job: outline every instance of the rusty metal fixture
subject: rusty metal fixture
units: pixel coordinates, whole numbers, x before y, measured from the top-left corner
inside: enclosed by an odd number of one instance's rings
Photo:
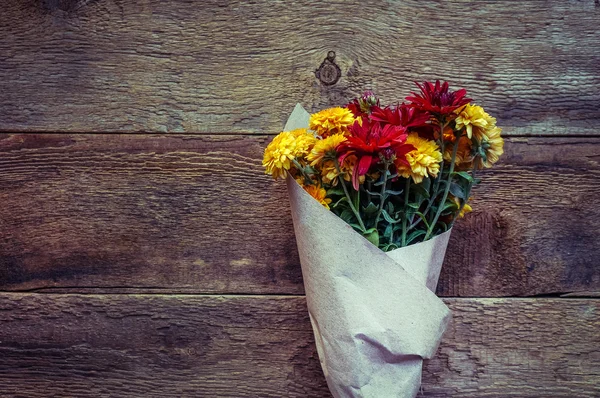
[[[334,51],[329,51],[326,58],[323,61],[319,67],[315,72],[315,76],[320,80],[323,85],[329,86],[337,83],[341,75],[341,70],[339,66],[334,62],[336,55]]]

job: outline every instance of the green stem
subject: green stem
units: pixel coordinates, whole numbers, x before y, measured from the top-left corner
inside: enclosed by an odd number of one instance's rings
[[[380,194],[380,206],[377,214],[376,217],[374,226],[377,228],[382,212],[384,208],[385,200],[386,199],[385,192],[387,188],[388,174],[389,164],[386,160],[384,163],[385,168],[383,172],[384,174],[384,179]]]
[[[444,194],[440,203],[439,203],[437,211],[434,218],[430,224],[426,234],[424,240],[428,239],[432,233],[435,227],[443,209],[448,196],[452,175],[454,171],[455,162],[458,146],[458,142],[462,133],[459,132],[456,137],[456,141],[453,150],[449,172],[446,186],[444,190]]]
[[[432,207],[432,205],[437,197],[439,193],[440,192],[433,192],[432,196],[428,199],[428,203],[425,209],[422,213],[423,217],[427,217],[426,216]],[[407,232],[414,228],[417,225],[422,221],[420,217],[416,222],[412,223],[412,217],[411,219],[411,224],[408,228]],[[422,202],[418,204],[420,205]]]
[[[474,181],[470,182],[466,193],[466,199],[464,199],[459,208],[457,212],[455,217],[453,219],[450,224],[450,227],[452,227],[456,219],[460,214],[470,198],[470,195],[472,188],[475,184],[475,179],[477,167],[477,157],[475,157],[473,166],[472,175],[471,175],[473,180]]]
[[[338,175],[338,179],[343,189],[351,209],[353,212],[361,228],[363,233],[367,231],[364,224],[357,209],[356,209],[354,205],[351,197],[345,184],[341,170],[337,158],[335,158],[334,161]]]
[[[434,199],[437,195],[437,194],[440,182],[442,177],[444,165],[444,151],[445,149],[443,132],[446,126],[446,123],[442,120],[439,121],[440,127],[440,148],[442,155],[442,159],[440,165],[439,172],[434,184],[434,190],[433,188],[434,195]]]
[[[402,247],[406,246],[407,228],[407,223],[408,219],[407,212],[407,204],[409,200],[409,196],[410,186],[411,177],[407,177],[405,185],[404,200],[404,215],[403,219],[402,236]]]
[[[314,183],[310,174],[308,174],[304,168],[297,160],[298,159],[293,159],[292,161],[293,163],[299,171],[300,171],[304,178],[306,183],[310,183],[310,185],[314,185]]]

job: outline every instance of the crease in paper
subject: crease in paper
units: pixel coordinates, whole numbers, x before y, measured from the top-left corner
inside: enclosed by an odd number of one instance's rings
[[[430,358],[434,355],[451,316],[448,308],[434,293],[450,232],[438,236],[428,241],[385,253],[358,234],[349,225],[318,203],[293,179],[288,177],[287,182],[298,249],[300,257],[309,313],[321,365],[330,390],[335,397],[415,397],[419,389],[423,359]],[[286,124],[285,131],[308,127],[309,114],[298,104]]]

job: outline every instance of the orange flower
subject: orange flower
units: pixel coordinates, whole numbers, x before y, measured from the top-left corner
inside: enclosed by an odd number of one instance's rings
[[[329,205],[332,201],[331,199],[326,197],[326,192],[323,188],[316,185],[310,185],[306,186],[303,186],[304,190],[306,191],[315,199],[326,208],[329,210]]]

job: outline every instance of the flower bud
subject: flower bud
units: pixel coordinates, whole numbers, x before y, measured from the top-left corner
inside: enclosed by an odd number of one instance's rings
[[[373,92],[369,90],[370,91],[365,91],[362,95],[358,100],[358,101],[361,111],[368,114],[371,113],[371,108],[374,106],[379,106],[379,100]]]

